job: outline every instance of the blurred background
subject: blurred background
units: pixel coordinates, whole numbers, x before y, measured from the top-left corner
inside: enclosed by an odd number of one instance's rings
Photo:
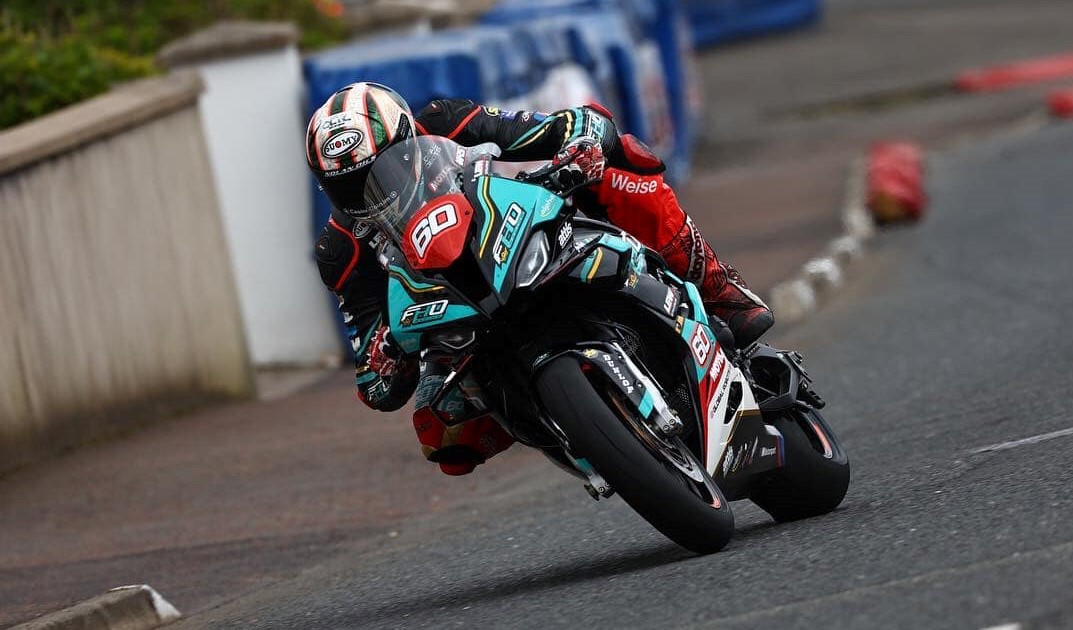
[[[863,192],[846,184],[864,177],[865,157],[890,140],[909,150],[910,179],[895,173],[892,196],[866,207],[882,223],[922,217],[924,203],[922,156],[996,133],[1056,126],[1073,114],[1073,8],[1068,0],[414,0],[0,0],[0,624],[18,622],[125,582],[162,584],[184,610],[201,611],[226,599],[225,590],[259,587],[354,546],[357,537],[394,531],[396,521],[465,504],[474,495],[502,498],[531,482],[538,458],[517,448],[460,483],[450,484],[420,457],[406,411],[383,417],[355,402],[345,334],[313,263],[311,244],[330,209],[305,168],[303,142],[307,117],[338,87],[354,81],[381,81],[402,93],[415,113],[435,97],[469,98],[501,109],[550,111],[595,101],[612,110],[620,129],[643,138],[664,159],[681,201],[715,246],[775,308],[779,332],[796,330],[785,283],[847,232],[845,207]],[[877,363],[838,376],[843,391],[885,379]],[[821,350],[840,335],[849,316],[808,338]],[[872,280],[901,264],[883,255]],[[1057,194],[1036,205],[1060,205],[1070,197]],[[997,145],[986,156],[1006,156]]]

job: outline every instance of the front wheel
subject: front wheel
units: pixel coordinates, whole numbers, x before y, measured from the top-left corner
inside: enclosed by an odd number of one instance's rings
[[[631,413],[623,405],[617,404],[611,389],[603,390],[603,385],[588,379],[577,361],[569,357],[560,357],[544,367],[535,380],[536,389],[545,407],[568,438],[573,456],[585,458],[625,501],[648,522],[677,544],[698,554],[715,553],[726,545],[734,532],[734,520],[729,504],[690,451],[678,439],[666,440],[653,435],[639,435],[634,432],[646,430],[621,417],[615,413]]]
[[[809,408],[808,412],[793,409],[776,418],[771,424],[784,435],[785,465],[758,479],[751,490],[750,499],[780,523],[820,515],[834,510],[842,501],[847,491],[850,478],[850,467],[845,449],[818,411]]]

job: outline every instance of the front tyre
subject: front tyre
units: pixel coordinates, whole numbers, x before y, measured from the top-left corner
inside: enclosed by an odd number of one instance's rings
[[[784,437],[785,465],[756,480],[749,498],[779,522],[791,521],[820,515],[834,510],[842,501],[848,489],[850,477],[850,468],[846,451],[820,413],[813,408],[807,411],[793,410],[780,415],[771,423]]]
[[[545,407],[568,438],[573,455],[587,459],[596,470],[631,507],[658,530],[680,546],[700,554],[713,553],[723,548],[734,533],[734,520],[729,504],[701,467],[701,472],[708,482],[699,484],[684,473],[657,450],[647,447],[612,409],[585,374],[576,360],[570,357],[559,357],[543,368],[535,379],[535,387]]]

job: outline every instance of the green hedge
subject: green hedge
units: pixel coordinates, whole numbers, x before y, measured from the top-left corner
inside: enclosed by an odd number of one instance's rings
[[[322,47],[343,40],[347,35],[345,23],[319,10],[334,4],[332,0],[201,0],[197,2],[170,0],[4,0],[0,12],[0,130],[104,92],[113,84],[157,72],[152,59],[163,45],[221,19],[251,19],[295,22],[302,31],[301,47],[308,49]]]
[[[0,33],[0,128],[5,128],[72,104],[106,91],[112,83],[151,74],[154,70],[152,62],[147,58],[131,56],[111,49],[97,47],[81,39],[69,37],[52,41],[30,34],[21,34],[10,31]]]

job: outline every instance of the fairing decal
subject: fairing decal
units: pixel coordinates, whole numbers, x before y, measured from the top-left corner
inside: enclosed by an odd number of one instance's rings
[[[437,284],[425,283],[416,280],[407,273],[405,269],[396,265],[389,265],[388,270],[389,278],[398,281],[408,293],[425,293],[442,291],[446,291],[446,287]]]
[[[541,187],[501,177],[485,175],[478,178],[479,183],[476,197],[479,207],[478,217],[480,240],[474,242],[474,249],[483,273],[499,296],[502,304],[508,298],[511,289],[510,282],[519,253],[524,250],[533,229],[556,219],[563,205],[563,200]]]
[[[724,448],[720,462],[715,471],[711,473],[729,501],[748,497],[751,481],[756,473],[774,469],[783,465],[784,446],[782,437],[778,430],[764,423],[759,413],[743,413],[733,422],[734,429]]]
[[[579,271],[579,275],[582,280],[587,283],[591,282],[595,275],[599,269],[604,257],[602,248],[598,248],[586,258]]]
[[[720,348],[717,359],[707,377],[710,382],[708,389],[709,397],[705,402],[705,410],[706,466],[710,474],[715,475],[720,461],[737,427],[745,417],[760,417],[760,411],[747,381],[742,371],[727,360]],[[740,400],[735,402],[729,394],[735,382],[739,387],[734,390],[740,393]]]
[[[702,422],[704,433],[705,455],[705,466],[710,474],[715,476],[726,449],[743,417],[760,415],[759,407],[753,395],[751,387],[741,370],[731,363],[708,326],[695,320],[687,318],[682,323],[681,336],[688,344],[696,373],[700,406],[703,414]],[[685,282],[686,296],[695,314],[706,314],[700,295],[695,285]],[[739,393],[732,397],[730,393],[732,388]]]
[[[686,288],[686,292],[693,308],[694,318],[698,317],[702,313],[707,315],[702,299],[696,285],[690,282],[684,283]]]
[[[392,335],[405,353],[414,353],[420,349],[421,333],[431,328],[443,326],[479,315],[478,311],[467,305],[451,302],[448,291],[442,286],[423,283],[414,279],[400,267],[392,265],[389,269],[388,288],[388,315]]]
[[[457,193],[436,198],[415,213],[405,231],[402,247],[403,253],[415,269],[422,270],[444,269],[450,266],[461,254],[468,239],[470,225],[473,219],[473,209],[464,195]]]
[[[623,257],[626,257],[625,279],[632,285],[636,284],[638,278],[647,272],[647,263],[642,246],[631,237],[603,234],[598,237],[598,246],[570,274],[588,285],[599,279],[617,277],[621,278],[619,266]],[[587,235],[583,238],[576,238],[574,243],[579,243],[578,248],[588,245],[593,238]]]

